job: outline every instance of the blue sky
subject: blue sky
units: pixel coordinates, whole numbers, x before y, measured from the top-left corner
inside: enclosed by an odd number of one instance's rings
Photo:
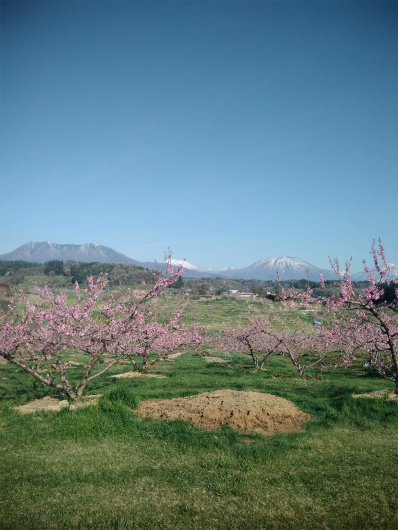
[[[14,1],[1,3],[1,221],[0,255],[28,242],[49,240],[59,243],[101,243],[140,261],[162,259],[168,246],[176,259],[186,259],[197,266],[244,267],[264,257],[296,256],[320,267],[328,268],[328,256],[353,260],[353,271],[361,270],[363,257],[369,261],[372,239],[382,237],[388,260],[398,264],[398,80],[397,1],[200,1]]]

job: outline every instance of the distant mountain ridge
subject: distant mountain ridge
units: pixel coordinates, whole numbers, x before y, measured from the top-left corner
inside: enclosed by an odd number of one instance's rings
[[[321,272],[325,280],[330,279],[337,279],[332,271],[321,269],[297,257],[282,256],[278,258],[264,258],[247,267],[239,270],[239,277],[243,279],[255,278],[262,280],[275,280],[277,274],[281,280],[286,280],[308,278],[313,281],[319,281],[319,276]],[[228,277],[231,277],[232,272],[227,272]]]
[[[244,268],[224,268],[220,269],[202,268],[196,267],[191,264],[176,260],[172,260],[175,265],[183,265],[184,271],[187,270],[208,275],[234,279],[254,279],[268,281],[276,279],[277,273],[281,280],[289,280],[307,278],[308,272],[308,278],[313,281],[319,281],[319,276],[321,272],[324,279],[337,279],[333,271],[321,269],[297,257],[291,257],[283,256],[278,258],[264,258]]]
[[[313,281],[319,281],[319,276],[321,272],[325,280],[333,280],[337,279],[333,271],[319,268],[297,257],[282,256],[278,258],[264,258],[244,268],[210,268],[198,267],[186,261],[172,259],[173,266],[183,266],[185,277],[192,278],[219,277],[233,279],[275,280],[278,273],[280,280],[296,280],[308,278]],[[153,261],[142,262],[132,259],[108,247],[93,243],[88,243],[83,245],[71,244],[59,244],[49,241],[44,242],[31,242],[21,246],[9,253],[0,256],[0,260],[22,260],[31,262],[44,263],[51,260],[110,263],[125,264],[131,264],[154,270],[157,265]],[[358,281],[367,280],[366,274],[362,272],[352,274],[352,279]],[[398,265],[392,264],[394,268],[389,277],[398,277]],[[164,266],[161,262],[158,267],[163,268]]]
[[[71,244],[59,244],[49,241],[44,242],[31,242],[21,246],[9,253],[0,256],[0,260],[21,260],[40,263],[44,263],[48,261],[54,260],[86,262],[117,263],[124,264],[133,264],[140,265],[140,263],[108,247],[93,243],[88,243],[83,245]]]

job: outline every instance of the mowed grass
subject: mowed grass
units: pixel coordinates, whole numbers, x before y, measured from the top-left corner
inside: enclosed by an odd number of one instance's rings
[[[73,412],[65,409],[58,413],[39,413],[21,416],[12,407],[53,392],[10,364],[0,365],[0,528],[7,530],[63,529],[68,530],[218,529],[287,529],[398,529],[398,406],[381,400],[353,399],[352,394],[393,387],[378,377],[367,377],[359,364],[352,369],[326,372],[311,369],[305,378],[298,378],[287,359],[274,357],[265,371],[254,371],[247,357],[232,352],[232,360],[223,364],[209,363],[187,351],[181,357],[155,365],[152,372],[165,375],[165,379],[113,379],[111,375],[131,370],[129,365],[114,366],[108,375],[91,382],[87,394],[105,394],[98,405]],[[216,431],[200,430],[189,423],[143,420],[133,410],[140,399],[178,397],[226,388],[270,393],[290,400],[314,417],[300,432],[269,437],[222,428]],[[216,321],[224,313],[221,305],[199,302],[192,319],[207,306],[207,316],[216,331]],[[226,318],[236,309],[236,319],[243,318],[248,304],[244,301],[234,305],[228,300],[224,307]]]

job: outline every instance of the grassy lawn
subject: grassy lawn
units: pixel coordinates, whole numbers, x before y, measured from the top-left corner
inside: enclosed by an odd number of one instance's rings
[[[380,378],[366,376],[358,363],[353,369],[328,372],[310,371],[307,377],[299,379],[286,358],[274,357],[265,371],[254,372],[248,358],[232,353],[232,360],[224,364],[210,363],[187,352],[178,358],[155,365],[152,372],[166,375],[165,379],[113,379],[111,375],[132,370],[129,365],[119,365],[90,385],[87,394],[105,394],[99,405],[76,411],[65,409],[58,413],[39,413],[22,416],[13,411],[13,406],[53,393],[11,364],[0,364],[0,530],[11,530],[103,530],[186,529],[221,530],[380,529],[398,529],[398,406],[381,400],[355,399],[351,395],[393,386]],[[269,393],[288,399],[313,417],[301,433],[281,434],[271,437],[235,431],[227,427],[214,431],[199,430],[187,422],[140,420],[123,394],[138,399],[181,397],[219,389],[246,390]],[[192,301],[184,314],[187,322],[203,321],[213,331],[246,318],[248,309],[258,316],[275,313],[294,322],[294,311],[281,309],[275,304],[250,304],[244,301],[226,299],[212,302]],[[163,308],[170,307],[176,300],[163,299]]]

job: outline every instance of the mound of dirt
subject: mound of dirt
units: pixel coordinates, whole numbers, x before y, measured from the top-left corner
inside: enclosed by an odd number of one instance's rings
[[[253,431],[265,435],[271,435],[279,433],[301,432],[301,424],[310,420],[312,416],[301,411],[298,407],[288,400],[273,395],[254,392],[244,392],[229,390],[221,390],[192,396],[167,400],[153,399],[142,402],[136,411],[144,417],[148,417],[171,420],[176,419],[181,419],[192,422],[197,426],[210,429],[218,429],[222,424],[247,431]]]
[[[392,389],[385,389],[383,390],[375,391],[367,393],[359,394],[353,394],[352,397],[355,398],[365,398],[378,399],[382,399],[388,402],[394,402],[398,404],[398,394],[395,394]]]
[[[32,401],[21,406],[15,408],[15,410],[22,414],[26,414],[31,413],[43,411],[57,411],[61,410],[61,408],[69,406],[69,402],[66,400],[60,400],[58,396],[46,396],[46,397]]]
[[[165,360],[169,359],[173,359],[177,358],[187,352],[183,351],[180,351],[182,352],[177,352],[173,354],[168,355],[166,359]]]
[[[109,377],[116,378],[164,378],[166,377],[161,375],[155,374],[145,374],[138,372],[132,371],[134,372],[128,372],[111,376]]]
[[[67,400],[62,400],[57,396],[46,396],[43,398],[32,401],[24,405],[15,408],[16,411],[22,414],[26,414],[44,411],[58,411],[65,407],[67,407],[70,405],[70,410],[75,410],[79,408],[85,407],[96,404],[101,396],[101,394],[97,395],[89,395],[82,398],[82,400],[77,403],[71,405],[69,403]]]

